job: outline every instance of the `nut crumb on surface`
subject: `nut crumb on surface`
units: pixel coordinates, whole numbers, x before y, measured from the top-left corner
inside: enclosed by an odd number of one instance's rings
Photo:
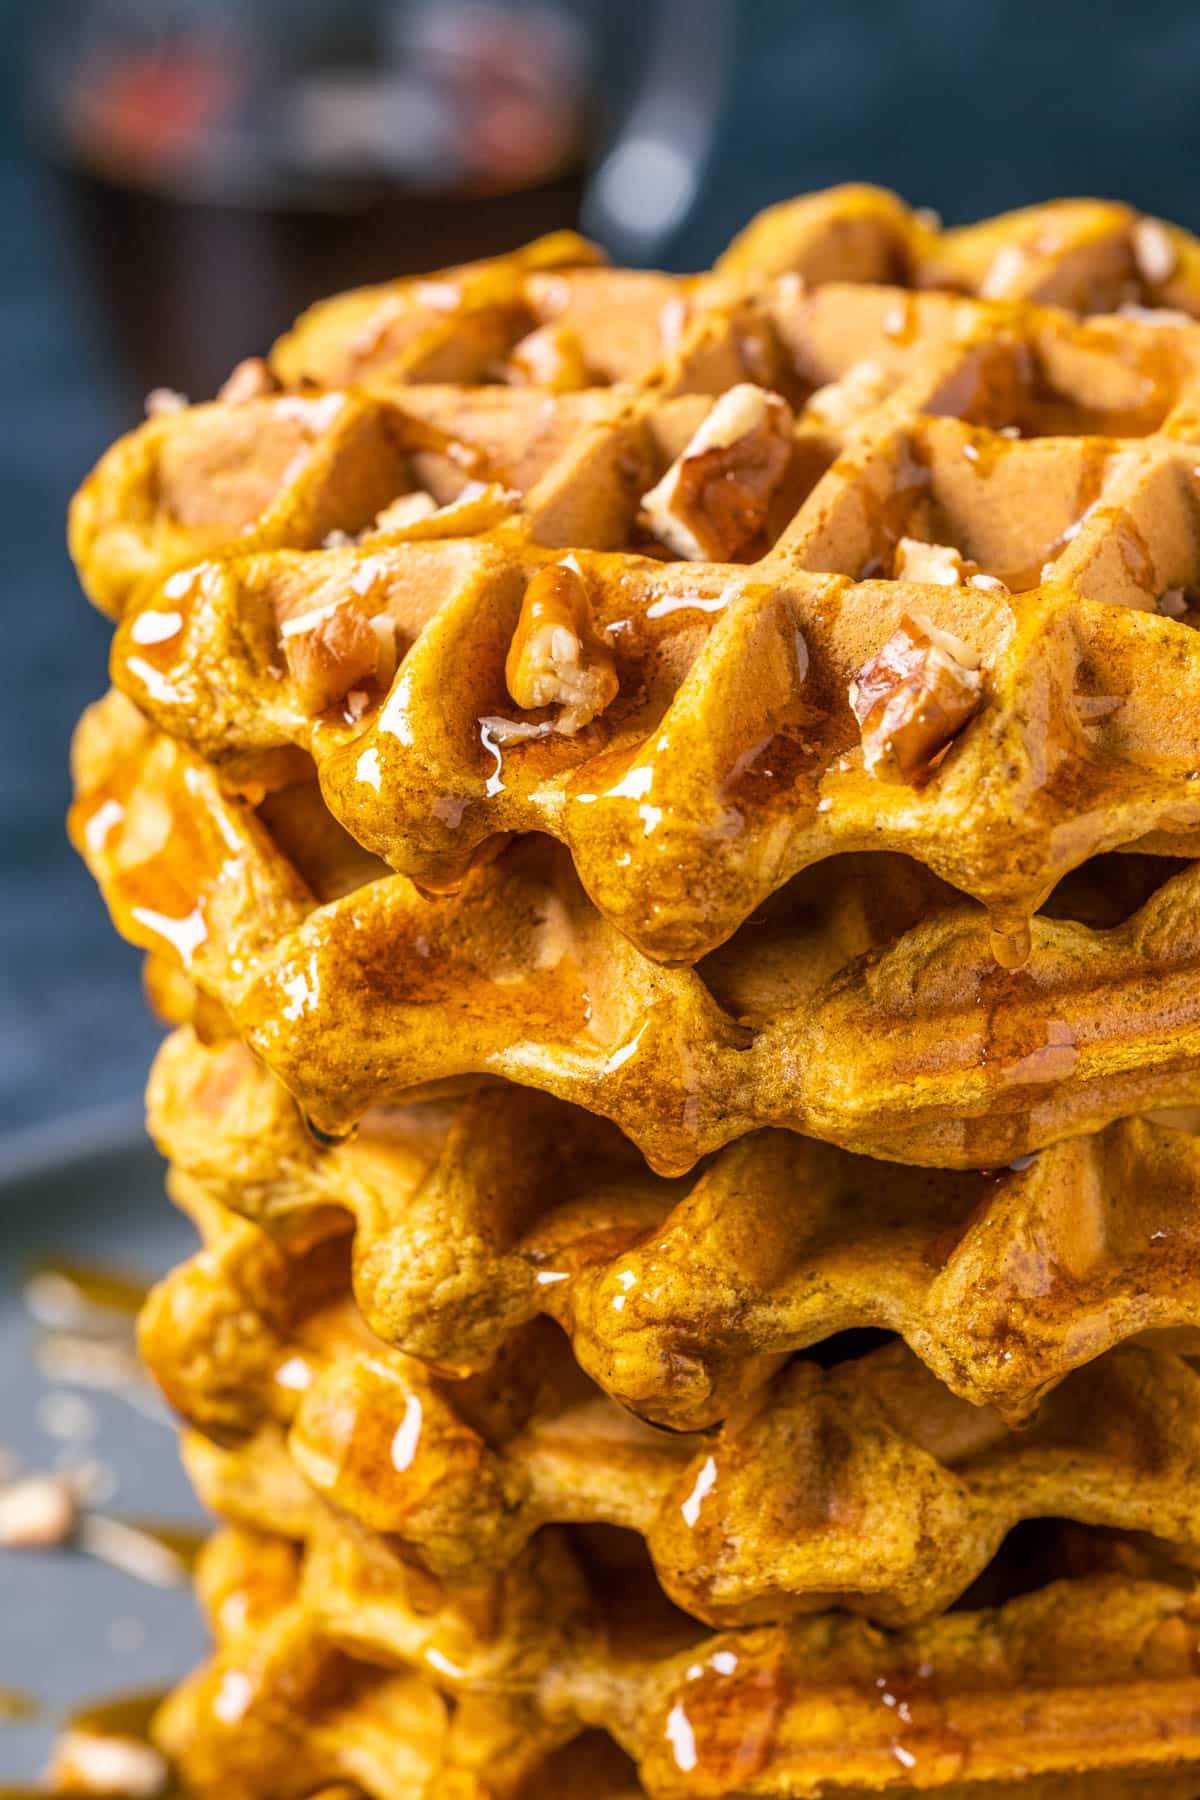
[[[223,403],[237,405],[278,392],[280,385],[266,361],[260,357],[248,357],[238,363],[219,389],[217,399]]]
[[[486,715],[480,717],[478,722],[481,728],[497,746],[541,738],[549,735],[555,728],[552,720],[539,723],[510,719],[502,715]]]
[[[962,584],[966,579],[968,567],[959,551],[953,547],[902,536],[896,546],[893,566],[895,579],[909,582],[953,586]]]
[[[1166,227],[1161,221],[1144,215],[1132,226],[1131,239],[1134,257],[1140,276],[1149,286],[1157,286],[1167,281],[1175,270],[1178,260],[1176,248]]]
[[[1010,590],[1000,578],[981,573],[974,561],[963,557],[957,548],[902,536],[896,546],[893,563],[893,578],[900,581],[945,586],[965,585],[1000,596],[1007,596]]]
[[[578,568],[568,561],[541,570],[527,586],[504,668],[509,696],[524,710],[555,704],[562,709],[553,722],[554,731],[571,736],[605,710],[619,689],[612,651],[596,629],[586,583]]]
[[[0,1548],[51,1548],[63,1545],[73,1536],[77,1522],[77,1503],[70,1484],[61,1476],[33,1475],[18,1480],[0,1490]]]
[[[582,342],[576,332],[551,321],[536,328],[512,347],[503,370],[506,379],[515,385],[530,385],[556,392],[579,390],[589,385],[589,374]]]
[[[783,479],[791,459],[794,418],[789,404],[778,394],[745,381],[734,386],[719,398],[677,459],[642,499],[642,519],[662,544],[687,561],[729,561],[739,554],[761,533],[766,524],[771,499]]]
[[[437,502],[433,495],[421,489],[400,496],[391,502],[376,515],[372,530],[385,532],[402,529],[430,517],[439,510]]]
[[[1158,598],[1157,609],[1161,615],[1171,618],[1180,618],[1190,610],[1186,593],[1182,587],[1169,588]]]
[[[136,1797],[161,1795],[167,1790],[170,1772],[165,1758],[154,1746],[136,1739],[106,1735],[81,1728],[70,1728],[59,1737],[44,1779],[50,1794]]]
[[[875,359],[864,359],[852,365],[842,377],[817,389],[810,395],[806,404],[806,412],[831,428],[845,429],[881,404],[887,397],[893,384],[883,366]]]
[[[775,290],[779,299],[788,304],[795,304],[804,299],[808,291],[807,283],[801,274],[794,270],[786,270],[776,278]]]
[[[865,768],[881,778],[916,784],[928,777],[938,758],[977,710],[983,698],[979,656],[961,640],[913,614],[906,614],[893,634],[850,683],[849,702],[861,729]]]
[[[1020,293],[1024,284],[1029,253],[1017,244],[1010,243],[1002,246],[993,258],[978,287],[978,298],[995,300],[1014,297]]]
[[[144,405],[146,416],[151,419],[178,413],[187,409],[190,403],[187,396],[178,391],[165,387],[158,387],[153,389],[146,395]]]
[[[352,595],[282,621],[279,639],[304,712],[313,718],[368,681],[383,689],[389,686],[395,672],[397,655],[394,623],[386,612],[368,616]]]
[[[681,294],[676,294],[667,299],[662,305],[659,315],[659,339],[664,350],[668,352],[674,351],[682,341],[688,322],[690,309],[687,298]]]

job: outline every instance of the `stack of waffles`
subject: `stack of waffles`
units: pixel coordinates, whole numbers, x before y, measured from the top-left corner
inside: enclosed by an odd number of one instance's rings
[[[150,1078],[149,1123],[204,1247],[152,1294],[141,1332],[150,1368],[187,1423],[184,1456],[223,1526],[199,1573],[216,1653],[160,1713],[159,1738],[203,1800],[873,1795],[914,1790],[962,1800],[1192,1800],[1200,1781],[1200,1153],[1200,729],[1200,245],[1121,206],[1068,201],[948,233],[881,191],[851,187],[776,207],[699,277],[614,270],[578,238],[321,304],[207,406],[158,395],[150,420],[107,454],[74,502],[71,543],[89,595],[116,618],[112,691],[79,727],[72,831],[173,1030]]]

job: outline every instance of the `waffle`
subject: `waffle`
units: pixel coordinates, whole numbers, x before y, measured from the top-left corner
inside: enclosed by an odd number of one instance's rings
[[[448,370],[445,357],[455,355],[456,326],[497,301],[499,291],[520,293],[516,323],[559,324],[585,341],[587,367],[606,381],[634,381],[654,368],[689,317],[705,310],[709,289],[756,292],[762,283],[787,275],[813,288],[834,283],[898,284],[1001,299],[1034,301],[1089,314],[1135,305],[1200,313],[1200,258],[1193,237],[1177,228],[1142,220],[1127,206],[1091,201],[1063,201],[1023,210],[965,229],[942,231],[929,214],[916,214],[886,191],[854,183],[778,205],[757,216],[716,262],[716,282],[606,269],[594,248],[559,233],[514,258],[450,272],[453,294],[429,289],[425,282],[399,281],[320,303],[274,348],[272,368],[287,385],[335,386],[379,379],[395,383],[428,382],[432,371],[421,329],[433,327],[442,345],[434,379],[480,380],[495,352]],[[520,379],[522,369],[502,366],[509,379]]]
[[[1187,1800],[1199,1775],[1195,1600],[1185,1588],[1117,1573],[1060,1580],[997,1607],[948,1615],[927,1626],[890,1634],[846,1616],[825,1615],[786,1626],[700,1638],[640,1588],[623,1587],[624,1603],[552,1642],[530,1616],[547,1606],[558,1619],[571,1566],[599,1593],[621,1553],[554,1546],[488,1603],[485,1625],[457,1610],[439,1616],[432,1594],[410,1595],[396,1566],[337,1530],[306,1548],[290,1596],[265,1627],[227,1636],[215,1661],[171,1701],[159,1729],[201,1796],[218,1791],[224,1800],[298,1800],[314,1782],[349,1775],[375,1800],[391,1800],[391,1770],[370,1761],[388,1722],[375,1730],[375,1688],[411,1683],[411,1676],[379,1676],[424,1657],[435,1684],[453,1693],[471,1663],[486,1671],[484,1702],[477,1686],[456,1713],[458,1761],[478,1764],[477,1739],[490,1737],[487,1793],[500,1799],[565,1744],[561,1768],[572,1768],[579,1729],[596,1718],[637,1762],[644,1789],[657,1800],[749,1795],[864,1797],[879,1791],[937,1791],[953,1800],[1167,1795]],[[205,1578],[210,1608],[245,1617],[238,1584],[261,1579],[253,1565],[261,1538],[217,1540],[217,1572]],[[368,1695],[358,1761],[351,1762],[356,1678]]]
[[[295,1548],[281,1537],[228,1529],[208,1543],[198,1567],[198,1593],[220,1649],[215,1669],[180,1686],[157,1718],[157,1734],[200,1800],[305,1800],[325,1783],[336,1784],[327,1797],[367,1794],[374,1800],[491,1800],[499,1791],[512,1800],[633,1800],[640,1791],[628,1760],[598,1733],[589,1733],[572,1743],[569,1756],[530,1754],[508,1723],[477,1699],[450,1707],[425,1678],[355,1661],[321,1639],[297,1603],[300,1563]]]
[[[903,1625],[944,1612],[988,1566],[1010,1530],[1025,1518],[1062,1517],[1156,1537],[1176,1561],[1200,1563],[1200,1516],[1191,1497],[1200,1461],[1200,1375],[1169,1351],[1127,1345],[1072,1375],[1022,1432],[949,1393],[901,1343],[831,1368],[793,1361],[714,1437],[664,1436],[630,1417],[583,1381],[563,1341],[534,1326],[513,1337],[496,1365],[465,1382],[445,1382],[371,1338],[338,1280],[337,1239],[290,1259],[252,1227],[194,1197],[176,1177],[177,1197],[196,1214],[209,1246],[159,1287],[143,1317],[142,1351],[169,1398],[191,1420],[223,1441],[267,1435],[238,1469],[279,1468],[285,1457],[275,1426],[288,1429],[287,1454],[316,1494],[440,1578],[461,1581],[510,1567],[543,1524],[616,1525],[644,1537],[664,1592],[686,1612],[713,1625],[753,1625],[832,1606]],[[278,1482],[306,1523],[310,1512],[294,1481]],[[228,1492],[212,1492],[199,1469],[205,1497],[229,1513]]]
[[[152,1293],[139,1327],[146,1362],[185,1422],[184,1458],[200,1495],[225,1522],[200,1575],[217,1651],[161,1713],[158,1736],[199,1800],[685,1800],[935,1791],[952,1800],[1190,1800],[1200,1788],[1199,1379],[1193,1214],[1200,1162],[1200,243],[1124,206],[1067,201],[949,232],[882,191],[857,186],[771,208],[699,276],[618,270],[570,232],[503,257],[326,301],[201,407],[170,396],[104,457],[72,505],[71,547],[90,597],[115,620],[111,691],[76,734],[71,831],[171,1024],[149,1087],[150,1124],[203,1248]]]
[[[363,880],[320,836],[334,828],[318,804],[276,821],[223,793],[210,767],[171,739],[153,734],[116,695],[90,714],[77,739],[73,837],[99,881],[119,929],[133,942],[181,964],[328,1135],[344,1135],[366,1110],[472,1077],[502,1076],[578,1103],[617,1122],[659,1171],[685,1171],[703,1155],[759,1126],[778,1125],[880,1157],[948,1167],[994,1167],[1126,1115],[1200,1100],[1200,988],[1196,964],[1199,864],[1172,875],[1120,924],[1036,918],[1026,967],[1008,971],[993,964],[985,916],[904,861],[866,857],[816,871],[699,970],[667,969],[645,959],[589,905],[563,852],[538,837],[519,842],[450,896],[426,897],[402,875]],[[300,868],[308,860],[315,885],[350,890],[320,905]]]
[[[458,298],[438,319],[440,385],[422,352],[429,283],[330,303],[283,342],[274,363],[288,390],[156,418],[109,453],[77,500],[72,542],[86,583],[101,602],[125,614],[114,645],[114,679],[158,723],[244,785],[278,784],[311,757],[331,810],[362,845],[429,888],[454,883],[503,833],[539,831],[563,840],[596,906],[652,959],[695,963],[795,873],[834,853],[885,849],[908,854],[991,909],[1000,960],[1023,961],[1030,917],[1065,872],[1103,850],[1140,845],[1194,855],[1200,845],[1200,642],[1188,628],[1199,580],[1194,523],[1200,329],[1127,317],[1083,322],[1039,305],[871,285],[888,268],[970,289],[980,246],[1061,238],[1063,256],[1130,254],[1132,214],[1099,210],[997,224],[934,252],[888,199],[855,193],[764,220],[709,277],[683,281],[594,267],[490,266],[440,284]],[[964,645],[982,667],[964,704],[885,779],[848,695],[914,615]],[[509,386],[509,364],[476,355],[480,318],[540,319],[553,292],[554,330],[595,352],[608,387]],[[571,687],[554,676],[524,684],[507,669],[528,639],[525,597],[566,569],[589,703],[555,704]],[[752,443],[751,474],[720,464],[693,494],[676,459],[736,395],[776,395],[774,421],[722,440],[710,460]],[[355,355],[365,306],[424,323],[403,354]],[[798,269],[834,273],[839,207],[877,247],[845,251],[863,285],[798,286]],[[1165,256],[1192,281],[1195,247],[1170,238]],[[672,348],[649,328],[664,312],[686,319]],[[1157,701],[1165,679],[1180,697],[1168,718]],[[370,622],[389,640],[379,663]]]
[[[896,1330],[950,1390],[1019,1424],[1061,1378],[1111,1347],[1147,1330],[1192,1336],[1200,1322],[1194,1217],[1200,1184],[1200,1148],[1189,1130],[1135,1119],[1049,1150],[1024,1167],[980,1176],[879,1165],[786,1133],[759,1133],[720,1153],[693,1182],[658,1179],[612,1127],[529,1091],[502,1085],[463,1102],[368,1114],[354,1140],[322,1149],[307,1132],[290,1096],[234,1039],[207,1048],[182,1029],[160,1051],[148,1089],[149,1129],[192,1193],[245,1215],[293,1250],[354,1229],[354,1286],[367,1323],[389,1345],[459,1374],[487,1367],[513,1332],[544,1312],[570,1334],[578,1361],[596,1383],[638,1414],[681,1431],[709,1427],[744,1405],[788,1354],[857,1326]]]

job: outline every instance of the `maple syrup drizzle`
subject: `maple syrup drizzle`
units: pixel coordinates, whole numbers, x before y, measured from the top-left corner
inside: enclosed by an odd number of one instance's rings
[[[935,1670],[931,1664],[921,1663],[915,1669],[895,1671],[875,1678],[874,1686],[880,1704],[888,1710],[895,1727],[890,1736],[890,1752],[897,1763],[909,1773],[936,1763],[938,1781],[959,1777],[965,1770],[970,1756],[970,1741],[947,1720],[945,1704],[937,1692]]]
[[[155,782],[153,798],[170,822],[160,847],[132,866],[120,867],[115,861],[107,872],[109,901],[123,933],[138,945],[165,952],[187,969],[207,943],[206,903],[212,893],[239,880],[244,860],[241,845],[230,841],[226,822],[215,810],[194,769],[176,762]],[[83,854],[96,860],[109,857],[114,832],[122,830],[142,777],[141,765],[131,757],[106,780],[76,802],[70,816],[71,837]]]
[[[320,1126],[309,1113],[300,1106],[299,1111],[305,1130],[314,1144],[322,1150],[334,1149],[353,1141],[357,1135],[359,1127],[357,1121],[344,1131],[336,1132],[327,1130]]]
[[[996,1085],[989,1106],[981,1116],[964,1121],[964,1145],[969,1155],[983,1167],[1009,1162],[1024,1152],[1029,1115],[1044,1085],[1069,1077],[1079,1059],[1075,1031],[1066,1020],[1052,1018],[1044,1008],[1048,1002],[1027,975],[999,964],[979,980],[979,1001],[983,1015],[980,1062]]]
[[[1006,969],[1018,969],[1028,961],[1032,950],[1031,916],[1023,912],[1011,913],[996,910],[991,913],[989,921],[989,942],[992,955],[997,964]]]
[[[679,1689],[665,1721],[664,1738],[668,1749],[663,1761],[673,1774],[692,1775],[697,1793],[723,1793],[748,1787],[768,1766],[774,1752],[779,1724],[791,1695],[791,1679],[778,1656],[755,1660],[752,1655],[723,1647],[688,1669],[684,1685]]]

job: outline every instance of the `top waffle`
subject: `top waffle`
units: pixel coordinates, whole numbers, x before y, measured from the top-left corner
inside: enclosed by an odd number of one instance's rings
[[[614,271],[570,234],[545,240],[517,256],[335,299],[306,315],[264,364],[239,370],[216,405],[163,412],[111,450],[75,500],[71,543],[90,594],[119,616],[114,679],[160,727],[219,765],[226,783],[256,796],[317,769],[327,806],[362,846],[430,889],[458,884],[480,850],[510,832],[543,831],[567,843],[585,888],[605,916],[655,961],[696,962],[797,871],[839,851],[898,849],[990,908],[1000,960],[1023,960],[1029,919],[1064,873],[1104,849],[1200,852],[1200,639],[1188,628],[1200,582],[1197,456],[1200,421],[1200,246],[1120,206],[1069,201],[941,235],[884,192],[850,187],[776,208],[754,223],[705,276]]]

